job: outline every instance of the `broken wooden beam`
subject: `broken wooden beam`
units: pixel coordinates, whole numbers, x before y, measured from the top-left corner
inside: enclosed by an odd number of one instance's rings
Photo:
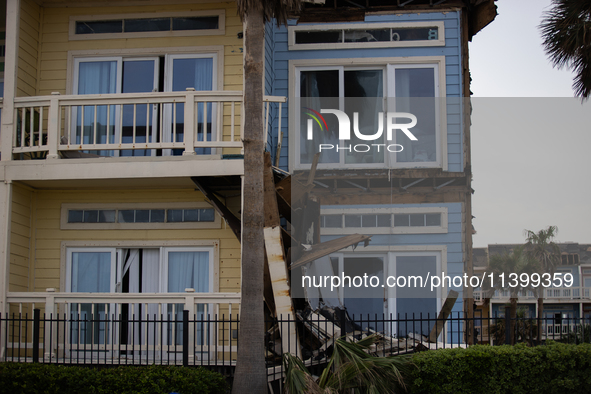
[[[264,179],[264,233],[265,247],[274,298],[276,316],[281,320],[279,324],[283,353],[288,352],[294,355],[302,355],[296,329],[296,317],[291,298],[289,282],[289,272],[287,268],[285,253],[283,246],[279,215],[270,155],[266,152],[265,156]],[[289,322],[283,322],[286,318]]]
[[[456,301],[459,295],[455,290],[450,290],[442,308],[438,316],[436,323],[433,327],[430,333],[429,338],[429,342],[436,342],[444,327],[445,322],[449,316]]]
[[[363,242],[366,247],[372,237],[359,234],[353,234],[314,245],[311,245],[307,251],[306,249],[296,261],[292,262],[290,269],[294,269],[320,258],[350,246]]]

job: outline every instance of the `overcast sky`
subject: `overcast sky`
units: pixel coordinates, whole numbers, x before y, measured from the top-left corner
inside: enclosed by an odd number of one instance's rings
[[[557,239],[561,242],[591,243],[591,153],[591,103],[572,98],[572,72],[554,69],[547,59],[541,45],[542,41],[538,27],[543,13],[550,6],[551,0],[497,0],[498,15],[492,23],[474,37],[470,46],[470,64],[473,96],[472,143],[473,199],[473,224],[477,233],[474,237],[474,247],[480,247],[495,243],[520,243],[524,241],[523,229],[536,231],[551,225],[558,225],[559,231]]]

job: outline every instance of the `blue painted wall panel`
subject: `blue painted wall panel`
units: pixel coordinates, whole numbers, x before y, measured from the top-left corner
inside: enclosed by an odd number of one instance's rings
[[[288,60],[295,59],[328,59],[398,57],[429,56],[445,56],[446,60],[446,96],[451,97],[459,97],[462,90],[461,86],[460,61],[461,51],[459,39],[460,35],[459,13],[455,12],[440,13],[432,12],[416,14],[408,13],[396,15],[375,15],[367,16],[364,22],[356,22],[350,24],[363,24],[367,22],[409,22],[444,21],[446,45],[442,47],[384,48],[317,50],[288,50],[288,37],[287,30],[284,26],[278,27],[272,23],[272,28],[266,31],[272,30],[272,38],[274,51],[271,64],[266,63],[268,73],[272,75],[272,90],[274,95],[283,95],[288,96],[289,80]],[[448,147],[448,162],[457,164],[451,171],[463,171],[463,147]],[[284,129],[284,138],[282,142],[281,157],[280,163],[283,169],[287,170],[288,156],[288,136]],[[447,144],[462,144],[462,138],[453,141],[448,138]],[[449,124],[455,123],[460,124],[460,117],[451,117]],[[449,114],[459,113],[459,108],[454,108]],[[274,131],[273,141],[277,142],[277,130]],[[295,24],[294,20],[290,22],[291,26]],[[287,124],[288,118],[282,120]]]

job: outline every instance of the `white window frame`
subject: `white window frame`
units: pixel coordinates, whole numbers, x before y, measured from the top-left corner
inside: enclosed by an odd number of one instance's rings
[[[445,27],[443,21],[431,21],[427,22],[405,22],[338,24],[325,24],[288,26],[288,50],[320,50],[335,49],[358,48],[380,48],[403,47],[422,47],[445,46]],[[426,28],[428,27],[436,27],[438,31],[438,40],[432,40],[395,41],[373,42],[352,42],[330,43],[297,44],[295,41],[296,32],[304,31],[305,32],[343,30],[365,30],[391,28],[401,29],[410,28]]]
[[[166,240],[144,241],[89,241],[62,241],[61,245],[60,284],[60,288],[70,293],[71,288],[71,255],[72,251],[78,252],[83,251],[100,252],[111,251],[113,254],[111,278],[112,282],[111,287],[111,293],[116,293],[116,287],[117,271],[115,253],[121,249],[137,248],[154,249],[160,249],[160,267],[161,273],[164,265],[163,259],[163,250],[176,248],[188,251],[202,251],[206,250],[210,251],[210,293],[214,293],[219,291],[219,240],[198,240],[172,241]],[[160,292],[164,294],[163,289],[161,280]]]
[[[427,57],[394,57],[372,58],[332,59],[297,59],[289,61],[289,70],[290,102],[293,104],[289,106],[289,128],[295,132],[289,133],[289,171],[300,170],[310,170],[311,164],[300,164],[300,148],[299,121],[298,110],[300,94],[300,72],[314,70],[357,70],[385,68],[383,79],[385,84],[384,93],[385,99],[389,92],[394,90],[394,78],[390,78],[392,70],[396,68],[421,68],[430,67],[434,69],[436,109],[437,130],[436,135],[436,148],[437,160],[433,162],[403,162],[389,163],[388,154],[384,163],[375,163],[345,164],[341,158],[341,163],[318,163],[318,169],[382,168],[442,168],[445,172],[448,168],[447,149],[447,114],[446,108],[439,108],[444,101],[438,100],[446,98],[446,69],[444,56],[431,56]],[[340,73],[339,81],[341,85],[342,76]],[[339,86],[339,92],[343,91],[342,86]],[[340,157],[344,157],[344,152]]]
[[[215,267],[214,266],[214,252],[213,247],[208,247],[204,246],[200,247],[195,246],[191,247],[183,246],[185,247],[175,246],[177,247],[169,246],[164,246],[160,248],[160,272],[161,282],[160,289],[162,293],[169,293],[168,288],[168,252],[201,252],[205,251],[209,253],[209,270],[208,293],[212,292],[214,285],[213,275]]]
[[[362,247],[358,248],[354,251],[348,247],[346,251],[332,254],[328,257],[334,258],[338,258],[338,272],[334,272],[334,275],[339,275],[344,266],[344,259],[352,257],[368,257],[383,258],[384,264],[382,283],[385,285],[385,281],[387,277],[396,275],[396,256],[436,256],[436,272],[439,276],[443,272],[447,272],[447,250],[446,246],[429,245],[427,246],[384,246]],[[396,314],[396,288],[389,288],[384,285],[384,305],[383,312],[387,317],[391,313],[395,318]],[[445,283],[437,289],[437,311],[441,309],[443,295],[447,294],[447,287]],[[337,292],[340,302],[344,304],[344,288],[338,287]],[[447,333],[447,321],[443,332]]]
[[[113,14],[93,15],[78,15],[70,16],[69,21],[69,40],[90,40],[111,39],[134,38],[171,37],[201,36],[206,35],[225,35],[225,9],[216,9],[214,10],[192,11],[178,11],[168,12],[146,13]],[[173,17],[199,17],[202,16],[218,16],[218,29],[213,29],[191,30],[169,31],[137,32],[108,33],[94,34],[76,34],[76,22],[89,21],[98,21],[124,19],[143,19]]]
[[[60,229],[65,230],[71,230],[76,229],[81,230],[104,229],[173,229],[217,229],[221,228],[221,217],[215,210],[212,205],[206,202],[177,202],[173,203],[104,203],[100,204],[86,203],[65,203],[61,205],[60,222]],[[135,210],[150,209],[214,209],[214,221],[210,222],[166,222],[160,223],[156,222],[138,223],[68,223],[68,212],[71,210],[116,210],[137,209]]]
[[[448,232],[448,207],[430,207],[410,208],[352,208],[348,209],[336,208],[321,208],[320,215],[343,215],[358,214],[388,214],[392,216],[391,223],[391,227],[344,227],[344,217],[343,220],[343,227],[339,228],[332,228],[320,227],[320,235],[333,235],[356,234],[362,231],[369,234],[435,234]],[[441,214],[441,226],[422,226],[394,227],[394,214],[428,214],[430,213],[437,213]]]
[[[111,253],[111,261],[110,284],[110,293],[114,293],[116,289],[117,269],[116,270],[117,262],[117,258],[116,254],[117,250],[115,247],[71,247],[67,249],[66,262],[66,273],[65,278],[66,282],[64,287],[66,292],[71,292],[72,270],[72,253],[104,253],[108,252]]]

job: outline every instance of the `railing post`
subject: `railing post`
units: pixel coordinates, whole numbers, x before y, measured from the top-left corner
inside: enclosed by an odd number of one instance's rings
[[[47,293],[45,303],[45,321],[44,328],[45,332],[44,341],[44,358],[51,360],[52,356],[58,356],[54,355],[52,347],[57,345],[57,327],[54,323],[53,319],[57,316],[55,308],[55,298],[54,294],[56,290],[55,288],[47,288],[46,291]]]
[[[511,340],[512,334],[510,327],[511,323],[510,314],[510,307],[506,307],[505,310],[505,344],[511,344]]]
[[[50,100],[49,112],[48,117],[48,127],[47,138],[48,150],[47,159],[59,159],[58,151],[59,139],[60,130],[59,129],[60,118],[59,109],[59,92],[52,92],[52,96]]]
[[[183,366],[187,367],[189,364],[189,310],[183,310],[183,323],[182,321],[183,329],[183,347],[182,354],[183,362]]]
[[[39,347],[40,339],[39,341],[40,331],[40,309],[34,309],[33,320],[33,346],[32,353],[33,363],[39,363]]]
[[[182,155],[195,155],[195,130],[197,125],[195,123],[195,88],[188,88],[185,96],[184,115],[184,140],[185,150]],[[206,131],[204,129],[204,135],[206,135]]]

